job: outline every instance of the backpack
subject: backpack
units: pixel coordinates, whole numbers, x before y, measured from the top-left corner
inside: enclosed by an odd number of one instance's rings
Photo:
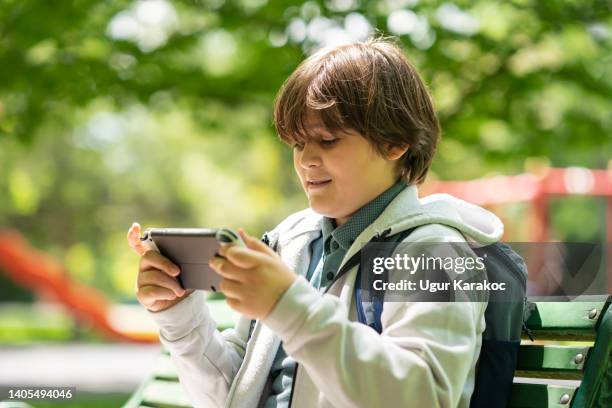
[[[508,244],[497,242],[478,248],[472,248],[476,255],[483,258],[488,280],[492,282],[504,282],[506,287],[504,298],[496,298],[496,292],[490,292],[490,300],[485,311],[486,328],[482,335],[482,345],[477,365],[477,372],[474,391],[470,403],[470,408],[491,407],[505,407],[509,399],[519,350],[521,333],[524,328],[524,311],[526,303],[527,268],[523,259]],[[381,316],[384,304],[384,297],[378,296],[371,297],[371,302],[364,303],[361,292],[361,275],[362,269],[359,256],[353,256],[347,263],[353,263],[342,268],[345,271],[360,263],[355,285],[355,301],[359,323],[368,325],[379,333],[382,332]],[[384,231],[373,238],[370,242],[394,243],[383,247],[389,252],[384,255],[377,251],[377,255],[391,257],[396,247],[418,227],[416,227],[388,237],[390,230]]]

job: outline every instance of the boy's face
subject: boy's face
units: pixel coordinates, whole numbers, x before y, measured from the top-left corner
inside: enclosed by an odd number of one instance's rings
[[[308,198],[310,207],[318,213],[336,219],[337,225],[341,225],[359,209],[395,183],[397,179],[395,167],[396,161],[407,149],[392,149],[388,159],[381,157],[366,139],[355,132],[330,133],[315,119],[309,117],[307,121],[310,139],[304,145],[295,145],[293,149],[294,167]]]

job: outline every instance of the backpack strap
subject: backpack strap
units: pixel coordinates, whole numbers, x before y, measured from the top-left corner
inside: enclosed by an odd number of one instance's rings
[[[355,288],[355,302],[358,320],[359,322],[373,328],[379,335],[382,331],[382,325],[381,318],[384,305],[384,293],[380,296],[373,295],[371,302],[364,302],[362,298],[361,278],[362,272],[362,265],[360,264],[356,277]],[[388,236],[390,229],[384,231],[373,238],[366,246],[374,242],[387,242],[395,245],[389,245],[388,252],[382,256],[391,256],[397,246],[415,230],[418,226],[400,232],[392,236]],[[383,271],[383,280],[387,280],[387,271]],[[360,256],[356,259],[358,264],[360,260]],[[355,255],[362,255],[360,251]]]

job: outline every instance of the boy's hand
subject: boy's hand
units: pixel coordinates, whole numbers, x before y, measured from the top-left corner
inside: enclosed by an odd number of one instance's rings
[[[296,279],[296,275],[289,269],[275,252],[264,243],[256,238],[250,236],[240,228],[239,234],[247,247],[231,246],[222,246],[218,253],[227,259],[216,257],[208,263],[223,279],[220,285],[220,289],[226,296],[228,305],[233,309],[249,318],[262,319],[268,315],[282,295]]]
[[[186,290],[181,288],[176,278],[180,272],[179,267],[173,263],[167,258],[155,251],[149,250],[141,257],[137,279],[137,286],[136,297],[141,304],[150,311],[155,312],[165,310],[179,302],[190,295],[194,290]]]
[[[156,312],[167,309],[177,303],[191,294],[194,290],[185,290],[181,288],[176,278],[180,271],[179,267],[174,264],[168,259],[157,252],[148,249],[140,240],[140,224],[134,223],[130,228],[127,235],[128,243],[137,254],[141,256],[137,278],[137,283],[136,296],[139,302],[146,308],[151,311]]]

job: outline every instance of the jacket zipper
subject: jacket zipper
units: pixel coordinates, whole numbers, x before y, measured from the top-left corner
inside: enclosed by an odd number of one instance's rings
[[[254,331],[257,325],[252,323],[257,321],[253,320],[252,319],[247,339],[247,344],[244,357],[243,358],[243,362],[248,358],[249,358],[252,351],[252,346],[250,341],[253,335],[255,335]],[[228,403],[232,401],[234,397],[235,391],[235,386],[241,377],[242,377],[244,364],[242,364],[235,376],[229,391],[228,399]],[[270,246],[270,239],[267,231],[263,235],[261,240],[268,246]],[[273,249],[276,251],[276,242]]]
[[[288,408],[291,408],[293,401],[293,399],[295,388],[297,376],[297,373],[299,364],[296,361],[295,363],[295,367],[294,372],[292,376],[292,386],[289,401]]]

